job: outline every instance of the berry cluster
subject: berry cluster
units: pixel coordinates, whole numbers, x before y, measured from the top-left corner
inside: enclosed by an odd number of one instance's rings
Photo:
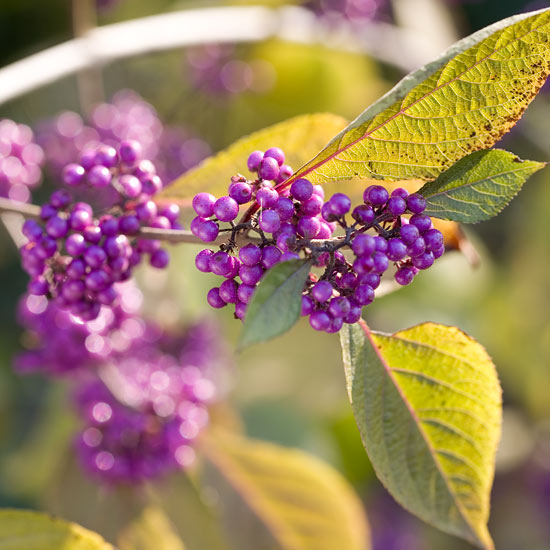
[[[96,149],[83,151],[79,164],[68,164],[63,171],[63,182],[73,188],[87,187],[104,194],[108,189],[118,198],[103,215],[96,217],[90,203],[74,202],[73,196],[66,188],[55,191],[48,202],[41,207],[40,221],[26,220],[22,231],[29,241],[21,249],[24,268],[32,278],[29,287],[30,294],[47,296],[56,300],[57,304],[86,321],[96,319],[103,305],[111,306],[119,298],[115,283],[129,279],[135,266],[147,255],[152,266],[162,269],[168,265],[169,255],[160,245],[159,241],[139,238],[138,233],[143,226],[167,229],[179,229],[179,208],[173,204],[160,207],[151,199],[162,187],[162,181],[155,173],[155,167],[150,161],[141,159],[141,147],[137,141],[123,141],[118,148],[102,145]]]
[[[134,140],[140,143],[144,157],[154,162],[158,173],[164,183],[168,183],[208,156],[211,152],[207,143],[185,128],[164,126],[158,116],[154,108],[136,93],[128,90],[122,90],[115,94],[110,103],[102,103],[93,109],[89,122],[85,123],[79,114],[69,111],[63,112],[54,119],[43,122],[36,127],[37,140],[45,151],[48,167],[56,177],[60,177],[63,169],[67,164],[77,162],[84,151],[96,148],[101,143],[116,147],[121,141]]]
[[[266,92],[272,87],[275,79],[275,72],[271,64],[261,60],[247,61],[237,58],[235,54],[235,47],[227,44],[209,44],[188,49],[185,58],[186,72],[191,85],[200,92],[219,97],[236,95],[246,92]]]
[[[26,341],[32,343],[31,348],[17,355],[14,362],[15,369],[22,373],[38,372],[55,376],[62,376],[96,368],[108,359],[115,360],[142,339],[149,336],[146,331],[146,326],[139,314],[143,296],[132,280],[114,285],[120,296],[119,303],[112,307],[102,306],[98,317],[92,321],[83,321],[57,305],[56,301],[49,301],[46,297],[28,294],[24,295],[20,301],[18,309],[18,322],[26,331]]]
[[[28,126],[5,119],[0,121],[0,196],[21,202],[29,202],[31,189],[39,185],[42,177],[41,166],[44,160],[44,153],[40,146],[33,141],[33,132]]]
[[[236,317],[243,319],[249,302],[263,274],[279,262],[292,259],[309,258],[315,267],[324,271],[321,275],[310,273],[302,298],[302,315],[309,316],[311,326],[318,331],[337,332],[344,323],[355,323],[360,319],[362,308],[372,302],[382,276],[393,263],[395,267],[395,281],[402,285],[409,284],[420,270],[429,268],[444,251],[443,235],[433,228],[431,218],[422,214],[427,204],[423,197],[400,188],[389,193],[383,186],[373,185],[364,190],[364,203],[351,210],[351,200],[344,193],[337,193],[324,203],[324,190],[303,177],[285,184],[293,171],[284,164],[285,156],[280,148],[272,148],[265,152],[255,151],[248,158],[248,169],[259,177],[251,181],[240,175],[232,179],[228,195],[217,199],[209,193],[200,193],[193,198],[193,207],[198,216],[191,222],[191,231],[205,242],[214,242],[221,232],[231,232],[228,242],[221,245],[220,250],[204,249],[195,258],[196,267],[202,272],[215,274],[225,278],[223,284],[208,291],[207,302],[216,309],[234,303]],[[250,204],[257,213],[245,217],[244,223],[235,223],[241,205]],[[246,244],[237,252],[239,237],[249,237],[255,231],[258,242]],[[220,223],[229,223],[230,227],[220,228]],[[333,236],[338,227],[341,231],[339,236]],[[351,220],[345,218],[351,212]]]
[[[352,22],[359,23],[380,18],[388,3],[387,0],[310,0],[305,4],[311,9],[320,16],[331,21],[337,22],[339,20],[346,19]]]

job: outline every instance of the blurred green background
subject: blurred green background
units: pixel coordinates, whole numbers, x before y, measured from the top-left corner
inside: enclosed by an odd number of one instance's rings
[[[376,301],[366,312],[370,327],[391,332],[427,320],[457,325],[484,344],[496,363],[504,390],[505,424],[493,493],[490,526],[498,550],[550,549],[550,289],[550,169],[535,175],[515,201],[498,218],[466,229],[481,258],[480,266],[473,269],[459,252],[449,253],[410,287]],[[363,450],[346,397],[338,337],[315,334],[303,321],[287,335],[237,355],[231,402],[241,415],[248,435],[306,449],[331,463],[349,479],[364,502],[373,531],[374,550],[467,549],[470,545],[437,532],[398,507],[376,480]],[[104,67],[102,73],[106,99],[122,87],[134,89],[156,107],[163,122],[190,126],[217,150],[249,132],[300,113],[330,111],[352,119],[401,77],[402,72],[367,56],[314,46],[271,42],[237,46],[235,56],[245,60],[264,60],[274,68],[273,87],[261,93],[249,92],[225,98],[196,94],[185,77],[182,50],[133,58]],[[0,506],[43,507],[58,465],[60,448],[67,444],[74,422],[64,385],[38,376],[18,377],[11,369],[11,357],[21,347],[21,334],[15,322],[15,306],[26,285],[16,250],[3,229],[0,238]],[[32,0],[0,0],[0,67],[72,37],[70,1],[60,0],[38,3]],[[192,260],[198,249],[183,246],[173,250],[174,262],[167,277],[141,273],[152,316],[187,319],[207,312],[204,296],[214,281],[194,270]],[[506,16],[549,4],[517,0],[439,1],[435,10],[443,19],[408,21],[393,17],[395,25],[417,27],[421,21],[428,35],[433,31],[441,42],[441,29],[450,29],[447,43]],[[0,106],[0,117],[32,124],[65,109],[80,109],[75,77],[70,77]],[[548,160],[550,155],[550,93],[541,93],[503,145],[526,159]],[[205,3],[134,0],[122,0],[99,15],[100,25]],[[234,346],[240,326],[224,311],[216,315],[222,319],[226,338]]]

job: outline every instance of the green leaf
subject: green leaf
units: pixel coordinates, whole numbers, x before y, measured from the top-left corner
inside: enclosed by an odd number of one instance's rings
[[[520,190],[527,179],[535,172],[545,167],[545,163],[522,160],[512,153],[501,150],[487,150],[475,152],[463,158],[432,182],[426,184],[419,191],[427,200],[426,215],[466,223],[474,223],[489,219],[503,210]]]
[[[493,363],[483,347],[457,328],[427,323],[389,335],[371,332],[365,322],[342,329],[341,338],[349,397],[364,445],[378,477],[398,502],[415,515],[444,531],[465,538],[482,549],[494,549],[486,525],[488,519],[495,457],[500,432],[502,406],[500,386]]]
[[[0,512],[0,550],[113,550],[112,546],[104,541],[100,536],[77,525],[39,512],[21,510],[3,509]]]
[[[301,451],[286,448],[269,443],[251,440],[216,429],[202,441],[202,449],[211,466],[206,473],[206,480],[218,494],[221,513],[227,529],[227,537],[231,549],[255,548],[263,550],[366,550],[370,547],[368,526],[361,504],[344,478],[330,466]]]
[[[339,116],[326,113],[298,116],[264,129],[242,138],[223,151],[207,159],[196,168],[187,172],[167,187],[163,194],[165,199],[181,199],[191,197],[198,192],[207,191],[213,193],[226,193],[232,176],[247,171],[247,158],[255,150],[264,150],[270,147],[279,146],[285,150],[287,163],[296,168],[302,165],[314,155],[339,131],[346,126],[347,121]]]
[[[248,307],[240,340],[240,347],[243,348],[252,344],[269,340],[289,330],[299,320],[301,308],[301,296],[312,262],[305,260],[292,260],[280,263],[268,271],[257,288]]]
[[[359,176],[390,180],[419,178],[426,181],[433,179],[461,158],[474,151],[489,148],[515,124],[536,94],[550,72],[550,8],[520,15],[498,22],[456,43],[438,59],[406,77],[333,139],[320,153],[282,185],[286,186],[299,177],[307,176],[312,182],[320,184]]]

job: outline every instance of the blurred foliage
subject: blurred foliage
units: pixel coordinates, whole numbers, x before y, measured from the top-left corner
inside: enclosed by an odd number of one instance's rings
[[[390,332],[428,320],[459,326],[485,345],[496,365],[503,387],[505,404],[525,419],[521,433],[530,445],[520,460],[497,475],[493,493],[490,527],[498,550],[544,550],[550,546],[548,519],[550,512],[550,351],[550,173],[546,170],[534,176],[510,206],[497,218],[466,229],[481,254],[481,266],[474,270],[458,252],[449,253],[412,285],[373,303],[366,312],[370,326]],[[237,424],[241,416],[248,435],[306,449],[337,466],[358,490],[369,514],[375,550],[465,550],[471,547],[420,523],[391,500],[374,476],[363,449],[347,400],[338,336],[314,334],[303,320],[289,333],[276,340],[249,349],[238,355],[231,399],[237,411],[224,415]],[[194,93],[186,79],[183,52],[176,51],[117,62],[103,70],[106,98],[122,87],[134,88],[155,105],[165,122],[186,124],[207,138],[216,152],[243,135],[298,114],[327,111],[352,119],[397,80],[397,71],[362,56],[304,45],[290,45],[276,41],[235,47],[238,58],[269,61],[275,69],[274,86],[266,93],[248,93],[222,98]],[[68,469],[60,449],[70,449],[72,414],[63,387],[38,376],[21,378],[11,371],[11,357],[23,343],[15,321],[16,304],[27,283],[18,265],[17,252],[4,231],[0,229],[0,439],[0,504],[40,508],[45,500],[45,487],[52,483],[72,495],[69,508],[92,530],[99,515],[105,521],[99,530],[109,541],[117,516],[105,502],[105,491]],[[1,0],[0,5],[0,66],[71,37],[69,2],[58,0],[40,3],[29,0]],[[147,295],[149,313],[167,323],[206,312],[204,296],[215,278],[197,272],[191,265],[199,247],[185,246],[173,249],[173,266],[166,275],[143,269],[140,278]],[[75,79],[70,77],[0,106],[0,115],[30,124],[65,109],[79,109]],[[505,139],[505,147],[522,157],[543,161],[550,157],[549,95],[540,95],[530,107],[524,120]],[[441,0],[450,8],[462,36],[500,18],[526,10],[527,1],[479,0],[475,1]],[[123,0],[99,17],[100,24],[191,6],[206,6],[206,2]],[[224,322],[224,335],[234,344],[241,328],[226,310],[216,314]],[[163,520],[156,509],[140,508],[148,526]],[[505,422],[503,441],[517,441]],[[170,483],[154,490],[169,496]],[[55,484],[61,470],[64,482]]]

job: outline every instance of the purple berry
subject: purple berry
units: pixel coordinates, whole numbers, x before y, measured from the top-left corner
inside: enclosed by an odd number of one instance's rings
[[[138,162],[142,154],[142,148],[140,143],[134,140],[125,140],[120,143],[119,149],[119,153],[121,161],[128,166],[132,166]]]
[[[85,279],[85,284],[88,289],[94,292],[103,290],[109,286],[112,282],[111,278],[107,272],[101,269],[90,272]],[[77,280],[72,282],[78,282]]]
[[[313,194],[313,184],[308,180],[304,178],[300,178],[293,182],[290,188],[290,194],[297,200],[302,202],[308,200]]]
[[[95,156],[95,163],[110,168],[115,167],[118,161],[118,157],[117,152],[115,148],[107,145],[103,145],[96,151]]]
[[[278,164],[278,166],[282,166],[285,160],[285,156],[283,151],[280,148],[274,147],[267,149],[264,154],[264,158],[272,158],[276,160]]]
[[[444,240],[443,235],[439,230],[435,229],[430,229],[424,233],[423,237],[426,243],[426,246],[431,250],[438,249],[444,244]]]
[[[66,165],[63,171],[62,179],[65,184],[71,186],[76,186],[80,184],[83,180],[86,172],[84,168],[80,165],[73,163]]]
[[[64,237],[67,233],[69,229],[69,224],[66,220],[58,216],[53,216],[47,221],[46,226],[46,232],[51,238],[58,239]]]
[[[352,212],[352,217],[357,221],[365,226],[369,226],[374,220],[375,216],[374,211],[371,206],[364,204],[362,205],[356,206]]]
[[[409,267],[402,267],[396,271],[395,275],[395,279],[397,283],[404,286],[409,284],[413,281],[415,274],[413,269]]]
[[[407,253],[407,247],[401,239],[397,238],[391,238],[388,242],[387,256],[389,260],[398,261],[405,257]]]
[[[252,196],[252,187],[248,183],[244,182],[235,182],[230,185],[228,190],[229,196],[233,199],[239,204],[246,204],[251,200]]]
[[[195,259],[195,264],[198,270],[204,273],[208,273],[211,272],[210,264],[210,260],[214,252],[208,249],[204,249],[198,253]]]
[[[374,237],[375,241],[375,247],[376,251],[380,252],[384,252],[386,251],[388,246],[387,244],[387,240],[380,236],[376,236]]]
[[[57,209],[62,209],[67,207],[70,203],[72,199],[71,195],[68,191],[64,189],[60,189],[51,194],[50,200],[50,204]]]
[[[289,198],[283,197],[279,197],[276,204],[274,209],[279,215],[280,220],[283,222],[291,220],[295,213],[295,209],[293,201]]]
[[[192,203],[193,208],[199,217],[208,218],[214,214],[214,205],[216,202],[216,198],[210,193],[203,192],[194,196]]]
[[[352,290],[356,288],[358,284],[358,280],[356,275],[352,272],[348,272],[343,274],[340,281],[340,288],[350,290]]]
[[[277,161],[273,158],[264,156],[260,163],[259,167],[258,172],[259,177],[264,180],[274,180],[279,174],[279,165]]]
[[[107,167],[100,165],[96,165],[91,168],[87,173],[87,181],[92,187],[101,188],[107,187],[111,182],[112,177],[110,171]]]
[[[441,247],[433,249],[431,249],[435,259],[436,259],[440,257],[444,254],[445,250],[445,246],[443,245],[441,245]]]
[[[408,224],[402,226],[400,230],[400,237],[403,242],[408,245],[412,244],[420,235],[418,228],[414,225]]]
[[[322,197],[317,194],[313,194],[309,199],[305,201],[300,204],[300,212],[299,212],[301,216],[316,216],[320,214],[323,206],[323,201]],[[334,221],[332,220],[325,220],[328,221]]]
[[[409,194],[407,190],[403,188],[395,188],[391,193],[391,197],[399,197],[405,199],[409,196]]]
[[[262,257],[262,251],[257,245],[249,244],[239,250],[239,257],[243,265],[250,266],[256,265],[261,261]]]
[[[407,203],[408,210],[414,214],[421,214],[425,210],[426,206],[426,199],[419,194],[415,193],[408,196],[406,201]]]
[[[93,244],[97,244],[101,241],[102,235],[100,227],[97,225],[89,225],[82,230],[82,234],[87,242]]]
[[[106,253],[100,246],[93,245],[86,249],[83,256],[86,263],[88,265],[93,269],[99,268],[106,261],[107,257]]]
[[[210,269],[215,275],[224,276],[232,270],[233,266],[230,256],[226,252],[221,251],[214,253],[210,259]]]
[[[162,229],[166,229],[167,230],[172,228],[172,225],[169,219],[161,215],[158,215],[150,221],[148,225],[150,227]]]
[[[42,237],[43,233],[42,227],[36,221],[31,219],[27,219],[23,224],[22,231],[23,235],[27,237],[31,242],[36,242]]]
[[[122,193],[125,197],[132,198],[137,198],[141,194],[142,190],[142,185],[139,179],[133,175],[127,174],[123,174],[118,179],[118,185]]]
[[[378,273],[383,273],[387,269],[389,264],[388,259],[385,253],[379,252],[375,252],[372,257],[373,261],[373,266],[374,270]]]
[[[151,200],[138,204],[136,208],[136,214],[139,220],[143,222],[147,222],[153,219],[157,216],[158,212],[158,208],[155,202]]]
[[[311,327],[315,330],[320,331],[324,331],[328,329],[331,323],[331,317],[325,312],[321,310],[318,310],[311,313],[309,321]]]
[[[345,317],[350,311],[351,307],[349,300],[344,296],[340,296],[332,299],[329,304],[328,310],[333,318],[341,317]]]
[[[47,220],[53,216],[57,215],[57,209],[50,204],[46,203],[46,204],[42,205],[40,212],[40,217],[43,221]]]
[[[260,227],[264,232],[269,233],[274,233],[278,231],[281,225],[281,222],[278,213],[274,210],[263,210],[260,214],[258,218],[258,222]]]
[[[316,217],[303,217],[298,220],[297,226],[297,230],[299,235],[306,239],[315,239],[317,236],[321,228],[321,224],[320,220]]]
[[[215,287],[208,291],[207,300],[210,306],[217,309],[222,308],[227,305],[225,301],[220,297],[219,288]]]
[[[361,233],[356,236],[353,241],[351,246],[354,253],[358,256],[368,255],[372,254],[375,250],[375,238],[367,234]]]
[[[197,230],[197,236],[204,242],[211,242],[215,241],[219,233],[219,228],[217,223],[211,220],[205,220],[200,223]]]
[[[279,174],[276,179],[275,182],[278,184],[282,183],[287,180],[287,179],[293,175],[293,169],[288,165],[283,164],[280,168]]]
[[[87,247],[86,242],[82,234],[75,233],[68,236],[65,242],[65,248],[67,252],[70,256],[76,257],[81,255]]]
[[[265,269],[270,269],[280,261],[282,254],[278,248],[274,246],[268,246],[262,249],[262,259],[261,261],[262,265]]]
[[[407,247],[407,254],[412,257],[416,257],[424,253],[426,249],[425,241],[423,237],[419,237]]]
[[[41,296],[46,295],[49,289],[47,281],[42,277],[37,277],[32,279],[29,283],[28,288],[29,293],[34,295]]]
[[[304,295],[302,295],[301,310],[301,316],[307,316],[311,314],[314,310],[315,306],[315,302],[308,296]]]
[[[74,259],[68,266],[66,270],[67,276],[73,279],[77,279],[81,278],[84,274],[86,270],[86,263],[81,259]]]
[[[416,226],[421,233],[427,232],[432,226],[432,222],[430,217],[420,214],[414,214],[410,219],[410,224]]]
[[[151,254],[150,261],[150,265],[158,269],[163,269],[167,267],[169,263],[170,257],[168,252],[161,248]]]
[[[332,295],[333,289],[332,285],[327,281],[318,281],[312,288],[311,293],[313,297],[317,302],[322,303],[328,301]]]
[[[238,286],[237,282],[233,279],[227,279],[220,285],[219,290],[219,294],[222,299],[228,304],[232,303],[236,303],[238,301],[237,294]]]
[[[253,151],[249,156],[247,162],[248,169],[252,172],[257,172],[260,166],[260,164],[265,154],[261,151]]]
[[[239,285],[237,292],[238,300],[246,304],[249,303],[256,288],[257,287],[253,285],[249,285],[243,283],[243,284]]]
[[[330,205],[330,209],[333,215],[339,218],[343,216],[348,213],[351,207],[351,201],[348,196],[342,193],[335,193],[330,199],[328,203]]]
[[[264,272],[263,268],[259,265],[252,266],[248,266],[242,265],[239,270],[239,276],[244,284],[253,286],[257,284],[260,280]]]
[[[279,196],[277,192],[271,187],[266,186],[258,190],[256,194],[256,202],[263,208],[272,208],[277,204]]]
[[[140,224],[139,220],[136,216],[132,215],[126,215],[121,217],[119,221],[119,229],[121,233],[129,235],[133,235],[138,233],[140,228]]]
[[[72,302],[76,302],[82,298],[86,290],[86,286],[83,280],[69,280],[64,283],[61,289],[61,294],[67,301]]]
[[[387,209],[392,215],[396,217],[401,215],[405,213],[407,209],[407,205],[406,201],[402,198],[397,196],[393,196],[388,199],[387,205]]]
[[[239,209],[239,205],[235,200],[228,196],[223,196],[216,201],[213,208],[214,214],[219,221],[225,222],[229,222],[234,220],[238,215]]]
[[[365,203],[369,204],[369,203],[375,206],[379,206],[383,205],[387,202],[389,198],[389,194],[387,190],[382,186],[378,185],[373,185],[366,188],[363,197]]]
[[[369,304],[373,302],[375,295],[373,288],[366,284],[361,284],[355,289],[354,296],[355,299],[359,305],[364,306]]]
[[[84,210],[77,209],[72,211],[69,217],[69,223],[72,230],[79,231],[83,231],[86,227],[92,223],[92,218],[91,214]]]
[[[427,269],[433,265],[435,259],[432,252],[426,252],[422,254],[413,258],[413,265],[418,269],[423,270]]]

